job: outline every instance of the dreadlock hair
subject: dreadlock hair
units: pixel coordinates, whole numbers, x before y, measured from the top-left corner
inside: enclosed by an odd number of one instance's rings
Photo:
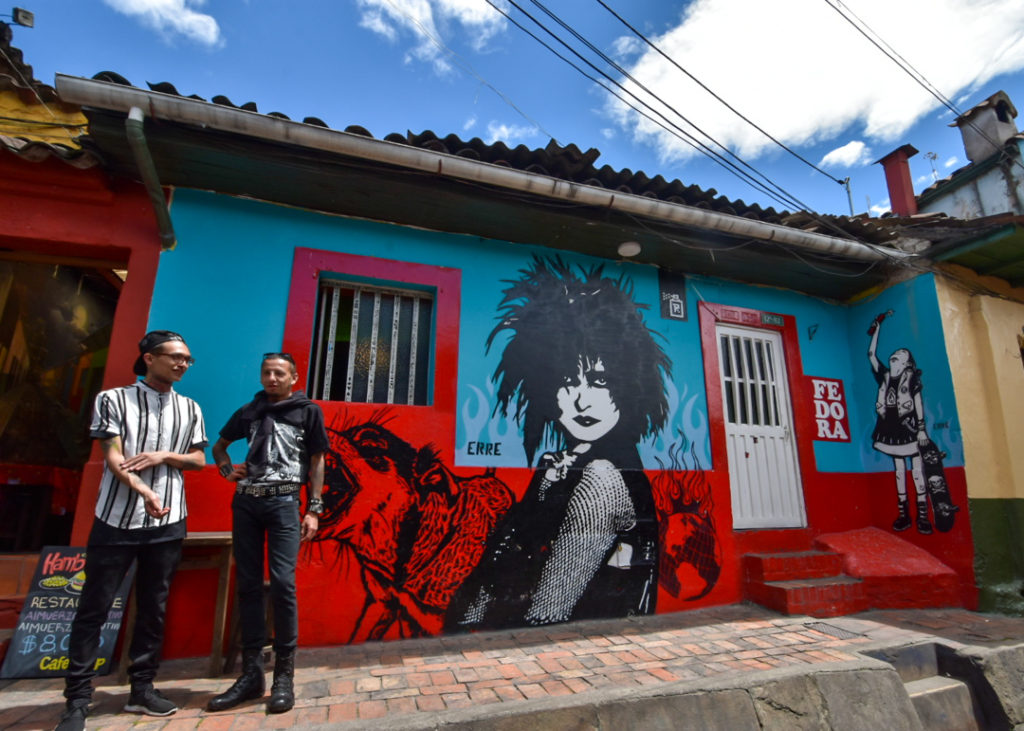
[[[566,447],[566,435],[559,422],[558,391],[564,384],[566,376],[575,376],[580,365],[602,361],[609,392],[621,416],[614,430],[618,438],[635,444],[664,428],[668,410],[664,379],[671,376],[671,361],[654,339],[657,334],[646,326],[641,313],[647,306],[634,302],[632,282],[623,275],[613,279],[604,275],[603,264],[575,270],[559,257],[543,258],[536,256],[518,280],[510,280],[498,309],[500,321],[487,338],[488,352],[500,333],[511,333],[492,378],[499,388],[494,412],[507,416],[514,402],[514,417],[523,430],[524,447],[529,464],[540,446],[550,444],[559,449]]]

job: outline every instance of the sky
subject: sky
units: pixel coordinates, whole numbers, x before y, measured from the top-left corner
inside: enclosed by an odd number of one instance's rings
[[[424,131],[542,149],[550,142],[601,151],[596,165],[660,175],[766,208],[836,214],[885,213],[890,204],[879,159],[907,142],[921,152],[909,161],[917,193],[967,163],[959,131],[949,125],[958,115],[1002,89],[1024,110],[1024,1],[1011,0],[546,0],[301,0],[17,0],[35,15],[35,28],[14,27],[14,41],[39,80],[52,85],[56,73],[87,77],[113,70],[137,86],[167,81],[184,95],[225,96],[238,106],[253,100],[261,112],[280,111],[296,121],[314,115],[336,130],[359,124],[380,140],[388,134]]]

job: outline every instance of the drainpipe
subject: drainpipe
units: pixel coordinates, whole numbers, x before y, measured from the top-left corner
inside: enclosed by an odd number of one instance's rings
[[[176,238],[163,190],[160,184],[155,165],[147,145],[143,129],[144,114],[141,108],[133,106],[129,111],[126,121],[126,135],[139,172],[148,194],[157,220],[159,237],[162,251],[172,250],[176,244]]]

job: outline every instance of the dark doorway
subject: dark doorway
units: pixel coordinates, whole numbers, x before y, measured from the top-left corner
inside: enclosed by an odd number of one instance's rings
[[[122,279],[111,269],[91,267],[81,260],[71,264],[64,260],[27,261],[11,251],[0,255],[0,552],[36,551],[43,545],[68,543],[81,470],[91,450],[88,432],[93,400],[101,386]]]

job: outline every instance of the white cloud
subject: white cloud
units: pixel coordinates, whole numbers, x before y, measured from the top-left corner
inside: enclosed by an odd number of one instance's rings
[[[463,124],[462,128],[463,132],[467,132],[473,129],[476,125],[478,120],[475,115],[467,119]]]
[[[865,165],[871,162],[870,157],[871,150],[863,142],[856,139],[844,145],[831,151],[824,156],[818,164],[821,167],[851,167]]]
[[[960,163],[958,156],[952,156],[946,160],[943,164],[944,168],[948,169]]]
[[[625,58],[639,54],[646,46],[640,39],[634,36],[623,36],[616,39],[612,44],[612,52],[614,56],[620,60],[624,60]]]
[[[676,61],[750,119],[788,145],[809,145],[831,139],[846,131],[873,143],[893,143],[921,116],[938,110],[938,102],[869,42],[827,3],[802,0],[693,0],[674,27],[652,40]],[[1017,0],[859,0],[855,13],[950,99],[976,89],[995,76],[1024,68],[1024,3]],[[743,157],[751,159],[772,149],[774,144],[719,103],[653,50],[646,50],[631,66],[630,73]],[[610,100],[607,109],[639,141],[659,149],[663,163],[696,155],[690,146],[624,107],[619,101]]]
[[[921,184],[927,183],[930,185],[935,180],[935,176],[930,173],[929,174],[921,175],[915,179],[915,183],[920,185]]]
[[[176,36],[182,36],[193,42],[210,47],[216,47],[223,43],[219,25],[213,17],[195,10],[205,4],[205,0],[103,0],[107,5],[116,11],[139,20],[146,26],[156,31],[169,40]]]
[[[890,200],[887,198],[871,206],[869,210],[873,215],[877,217],[891,210]]]
[[[504,17],[483,0],[356,0],[361,14],[360,25],[394,42],[405,34],[411,34],[417,41],[405,57],[407,61],[417,60],[430,63],[439,74],[448,73],[451,69],[447,51],[442,47],[453,24],[462,25],[461,31],[467,34],[472,47],[477,50],[483,49],[491,38],[504,27]]]
[[[607,140],[613,140],[617,135],[617,130],[610,128],[604,127],[606,128],[601,128],[600,133],[603,138]]]
[[[531,126],[510,125],[493,121],[488,124],[485,142],[491,144],[499,140],[511,147],[521,143],[525,143],[530,140],[536,137],[538,133],[538,128]]]

